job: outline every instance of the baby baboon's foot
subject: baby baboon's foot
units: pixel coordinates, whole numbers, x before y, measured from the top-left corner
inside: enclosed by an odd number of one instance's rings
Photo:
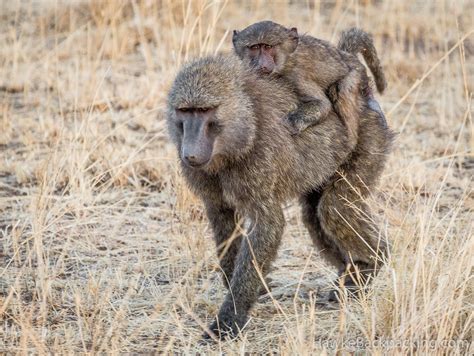
[[[284,118],[283,122],[285,126],[293,136],[299,134],[303,131],[310,126],[310,125],[302,120],[298,115],[290,114]]]
[[[327,95],[329,99],[333,104],[337,102],[339,97],[339,83],[337,82],[329,86],[329,87],[326,92],[326,96]]]
[[[386,118],[379,104],[375,99],[371,98],[369,99],[368,100],[368,107],[379,114],[378,116],[380,124],[385,128],[388,128],[388,124],[387,123]]]

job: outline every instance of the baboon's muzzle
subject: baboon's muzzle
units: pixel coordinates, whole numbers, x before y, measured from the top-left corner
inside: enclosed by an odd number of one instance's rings
[[[213,139],[209,136],[206,128],[205,121],[195,116],[188,119],[183,122],[183,137],[181,153],[181,159],[188,167],[199,168],[207,164],[211,159],[213,148]]]

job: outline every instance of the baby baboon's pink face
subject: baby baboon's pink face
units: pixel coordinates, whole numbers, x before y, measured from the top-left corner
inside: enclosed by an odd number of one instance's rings
[[[252,68],[261,74],[267,75],[273,73],[280,74],[284,68],[289,57],[296,49],[298,45],[299,39],[298,33],[296,28],[289,29],[270,21],[263,21],[252,25],[241,31],[235,30],[232,39],[235,51],[239,58]]]
[[[273,72],[275,68],[275,59],[276,51],[274,46],[267,44],[261,43],[257,43],[259,44],[254,44],[248,47],[248,51],[251,65],[256,69],[264,74],[269,74]]]

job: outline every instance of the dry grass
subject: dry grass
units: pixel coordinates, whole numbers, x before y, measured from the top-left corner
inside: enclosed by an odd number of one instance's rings
[[[370,354],[414,352],[436,354],[473,352],[473,222],[474,196],[472,177],[474,173],[472,99],[474,76],[474,1],[323,1],[234,2],[228,1],[30,1],[2,1],[0,7],[0,292],[0,351],[47,353],[152,351],[221,353],[274,352],[285,354],[310,354],[338,349],[352,350],[350,342],[364,342]],[[358,24],[373,33],[389,78],[389,91],[380,100],[392,128],[399,132],[396,147],[373,202],[385,218],[380,230],[394,242],[391,259],[364,300],[343,303],[340,309],[331,309],[318,303],[335,272],[321,263],[313,250],[294,202],[287,207],[287,228],[274,272],[273,300],[263,299],[254,310],[243,339],[214,345],[199,343],[202,329],[217,311],[225,292],[218,275],[214,248],[200,202],[189,193],[179,175],[174,148],[167,142],[164,121],[165,94],[179,66],[189,58],[230,48],[230,31],[267,17],[335,42],[341,29]],[[393,341],[394,345],[383,347],[380,340]]]

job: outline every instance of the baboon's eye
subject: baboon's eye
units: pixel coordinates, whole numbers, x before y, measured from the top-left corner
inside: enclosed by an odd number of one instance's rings
[[[250,48],[248,49],[253,50],[257,50],[261,47],[260,46],[259,44],[256,44],[248,47]]]
[[[268,50],[269,49],[273,48],[273,46],[271,45],[266,44],[265,43],[264,48]]]
[[[200,113],[205,113],[209,111],[211,109],[209,108],[203,107],[205,108],[196,108],[195,110]]]
[[[191,109],[186,107],[182,107],[184,108],[178,108],[177,110],[183,113],[185,113],[191,111]]]

